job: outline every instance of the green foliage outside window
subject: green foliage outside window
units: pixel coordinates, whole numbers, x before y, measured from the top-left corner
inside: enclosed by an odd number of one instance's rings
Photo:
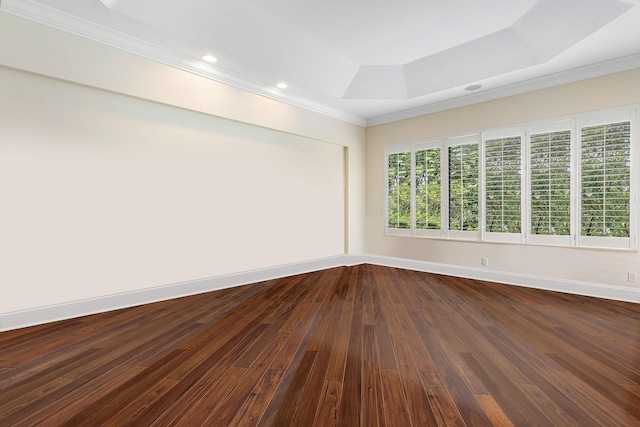
[[[530,156],[531,164],[531,233],[535,235],[570,235],[571,174],[570,165],[570,156],[571,134],[570,130],[563,130],[554,132],[535,134],[531,136],[531,152]]]
[[[582,128],[581,164],[582,168],[581,181],[582,190],[581,201],[581,236],[630,237],[630,121]]]
[[[441,174],[440,170],[441,162],[441,149],[439,148],[416,151],[416,163],[415,167],[416,171],[416,229],[441,229]]]
[[[583,241],[576,239],[574,244],[587,245],[599,244],[592,237],[615,237],[623,239],[631,237],[631,121],[618,122],[581,127],[579,136],[573,138],[571,129],[531,134],[528,143],[528,176],[527,213],[522,212],[523,193],[522,136],[517,136],[486,139],[483,146],[484,218],[485,232],[519,234],[523,232],[523,222],[529,214],[531,234],[539,236],[572,236],[571,216],[573,208],[579,211],[579,223],[572,227],[575,232],[585,237]],[[449,145],[447,151],[436,146],[388,155],[387,198],[388,229],[412,230],[412,223],[416,230],[440,230],[448,214],[449,231],[479,231],[480,144],[475,142],[463,144],[461,140],[458,145]],[[627,244],[620,240],[612,240],[604,246],[619,247]],[[448,195],[448,211],[442,209],[442,192]],[[442,183],[444,167],[448,167],[448,182]],[[564,242],[569,245],[569,239],[551,239],[550,242]],[[572,160],[576,161],[578,170],[572,173]],[[572,189],[572,182],[579,184],[578,188]],[[572,208],[572,190],[575,196]]]
[[[411,229],[411,153],[409,152],[390,154],[388,158],[388,227],[398,229]]]
[[[478,231],[478,171],[479,167],[478,158],[478,144],[464,144],[464,145],[449,146],[449,229],[463,231]]]
[[[487,140],[485,144],[485,170],[486,182],[485,187],[486,193],[485,197],[486,231],[491,232],[520,233],[521,229],[521,136]]]

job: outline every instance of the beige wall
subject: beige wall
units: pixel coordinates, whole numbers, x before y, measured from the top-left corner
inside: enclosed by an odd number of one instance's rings
[[[637,271],[640,259],[637,253],[383,237],[383,149],[384,145],[640,102],[640,70],[632,71],[370,128],[365,134],[364,128],[244,91],[125,52],[0,12],[0,186],[4,206],[0,212],[0,256],[2,260],[0,313],[9,312],[328,256],[344,253],[369,253],[467,266],[479,266],[481,257],[490,257],[491,269],[626,286],[626,271]]]
[[[15,311],[343,254],[347,243],[349,252],[359,252],[363,248],[364,176],[364,128],[252,94],[127,53],[0,12],[0,183],[3,207],[0,211],[0,282],[2,286],[0,313]]]
[[[471,267],[481,267],[481,257],[488,257],[492,270],[629,287],[639,286],[627,281],[627,272],[632,271],[640,272],[640,253],[568,248],[517,245],[384,236],[384,214],[383,209],[385,181],[384,174],[384,146],[402,142],[410,142],[551,118],[582,112],[640,103],[640,69],[629,71],[446,111],[373,127],[367,129],[367,150],[366,253]]]

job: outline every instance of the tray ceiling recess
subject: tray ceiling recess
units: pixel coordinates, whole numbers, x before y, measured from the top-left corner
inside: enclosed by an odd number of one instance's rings
[[[119,0],[1,0],[0,10],[95,40],[250,91],[361,125],[372,125],[629,69],[640,67],[640,0],[450,0],[443,2],[408,0],[393,2],[378,0]],[[201,58],[210,54],[209,63]]]

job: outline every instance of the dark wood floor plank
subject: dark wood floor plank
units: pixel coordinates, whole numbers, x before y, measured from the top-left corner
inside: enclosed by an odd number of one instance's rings
[[[287,331],[275,337],[246,372],[238,381],[224,399],[215,399],[203,397],[194,408],[201,406],[207,409],[198,411],[198,414],[208,414],[207,418],[193,417],[189,415],[183,417],[182,425],[186,426],[203,425],[230,425],[231,421],[247,399],[255,386],[264,376],[268,370],[270,365],[281,349],[288,336]]]
[[[104,350],[91,348],[76,356],[66,360],[34,378],[30,377],[11,386],[4,389],[0,397],[0,414],[16,404],[29,399],[29,394],[35,392],[42,387],[46,387],[51,381],[65,376],[65,374],[79,366],[90,361],[94,356]]]
[[[363,266],[355,267],[354,276],[356,280],[354,292],[354,300],[347,353],[342,393],[339,407],[338,422],[338,426],[356,426],[360,425],[361,415],[362,378],[363,324],[363,304],[364,298],[362,282],[363,278]]]
[[[277,408],[272,418],[271,416],[265,418],[266,425],[292,425],[295,413],[304,402],[302,400],[302,393],[307,382],[307,377],[309,376],[317,356],[317,351],[305,351],[301,361],[295,373],[287,390],[286,396]]]
[[[405,337],[401,334],[394,334],[393,341],[397,357],[403,390],[406,397],[409,414],[413,425],[417,426],[436,425],[436,420],[430,405],[427,391],[422,387],[421,382],[415,380],[420,378],[419,369],[414,360],[411,349]]]
[[[640,311],[638,305],[372,265],[361,265],[320,271],[80,318],[0,334],[0,426],[164,425],[305,426],[449,426],[590,425],[640,427]]]
[[[23,399],[13,399],[11,406],[5,406],[4,408],[0,408],[0,420],[6,420],[5,423],[14,422],[23,421],[31,411],[27,408],[31,402],[39,400],[42,396],[47,396],[63,387],[74,380],[62,377],[50,380],[44,385],[23,396]]]
[[[580,348],[576,347],[576,339],[566,330],[558,330],[557,326],[566,317],[556,312],[554,324],[550,322],[548,316],[536,316],[532,314],[532,310],[525,307],[518,316],[509,313],[509,326],[518,331],[521,336],[525,336],[529,330],[539,330],[535,338],[531,337],[526,338],[536,343],[534,344],[539,347],[557,364],[572,372],[577,377],[597,390],[601,395],[605,396],[620,408],[627,412],[633,418],[640,418],[640,401],[621,397],[617,394],[610,393],[611,389],[617,387],[621,384],[632,384],[633,382],[612,369],[611,365],[616,365],[616,356],[610,353],[611,359],[608,363],[602,363],[603,359],[597,360],[597,346]],[[504,312],[504,307],[499,307],[500,312]],[[583,357],[588,353],[588,358]]]
[[[391,426],[409,426],[412,424],[407,401],[402,384],[402,380],[397,370],[387,369],[381,369],[380,371],[384,411],[385,417],[386,425]]]
[[[640,384],[640,367],[635,359],[621,356],[620,352],[612,349],[609,343],[604,343],[599,340],[581,333],[577,328],[569,327],[557,327],[556,330],[565,340],[570,345],[583,353],[589,353],[592,358],[601,364],[616,372],[619,376],[628,380],[630,384]]]
[[[490,420],[493,426],[498,427],[512,427],[514,426],[513,422],[509,419],[500,406],[491,395],[485,394],[477,394],[476,398],[483,409],[487,416]]]
[[[459,357],[457,350],[450,350],[450,344],[447,337],[440,337],[436,330],[429,326],[413,304],[407,300],[406,302],[413,309],[410,313],[414,324],[420,335],[425,347],[430,349],[432,356],[437,368],[439,375],[447,389],[453,398],[460,413],[467,424],[474,425],[491,425],[483,410],[475,399],[462,374],[451,361],[453,357]]]
[[[420,372],[420,377],[423,387],[426,391],[429,399],[430,407],[438,426],[454,426],[459,427],[467,425],[459,408],[460,404],[455,401],[454,398],[443,382],[438,373],[432,372]]]
[[[521,387],[522,383],[515,383],[506,375],[500,372],[500,366],[488,363],[486,360],[480,363],[473,354],[467,353],[462,355],[466,362],[474,371],[486,386],[490,393],[501,407],[505,413],[514,424],[519,425],[530,423],[537,425],[554,425],[538,408],[537,405],[523,405],[522,402],[526,402],[526,396]]]
[[[205,419],[209,416],[208,405],[218,404],[233,388],[246,372],[246,368],[231,367],[221,372],[217,377],[209,376],[198,384],[199,388],[184,398],[175,391],[185,392],[180,385],[181,379],[175,386],[161,397],[166,400],[174,399],[171,403],[157,401],[145,411],[136,415],[131,421],[132,425],[166,426],[173,425],[196,418]],[[206,397],[206,400],[200,403]]]
[[[120,426],[127,425],[131,419],[135,419],[136,415],[144,410],[161,396],[165,394],[170,389],[175,386],[178,380],[165,378],[156,383],[156,385],[148,390],[148,391],[133,399],[126,405],[118,411],[108,417],[110,418],[102,423],[103,426]]]
[[[341,399],[342,390],[343,386],[343,382],[339,381],[324,381],[323,387],[320,396],[319,403],[315,417],[313,426],[322,427],[336,426],[338,421],[339,413],[339,403]]]
[[[61,425],[82,410],[130,379],[142,372],[143,368],[135,367],[130,369],[120,368],[112,375],[103,376],[90,380],[74,380],[48,394],[30,402],[11,414],[11,417],[1,417],[1,421],[6,421],[8,425],[21,425],[30,426],[39,423],[47,424],[51,419],[52,425]]]
[[[376,337],[373,325],[365,324],[363,328],[362,378],[361,415],[362,425],[369,426],[386,426],[383,402],[380,367],[378,356]]]
[[[326,375],[326,379],[330,381],[337,381],[342,382],[344,379],[347,356],[351,330],[351,326],[353,319],[356,285],[355,275],[357,275],[357,270],[351,268],[346,277],[347,281],[344,287],[345,293],[339,322],[334,328],[335,340],[331,351],[331,355]]]
[[[316,297],[309,305],[309,309],[306,313],[305,320],[299,323],[284,344],[282,349],[272,364],[271,369],[278,370],[286,370],[283,377],[259,424],[261,426],[275,425],[275,419],[279,416],[291,416],[295,411],[299,402],[299,392],[306,382],[306,378],[315,358],[315,352],[309,353],[308,349],[309,343],[316,330],[323,316],[322,309],[326,303]],[[328,299],[329,292],[322,293]]]
[[[539,412],[545,414],[545,417],[549,420],[551,425],[574,426],[578,425],[566,415],[564,411],[558,407],[555,403],[534,384],[526,383],[528,384],[519,384],[526,394],[528,398],[527,401],[531,402],[538,408]]]
[[[237,412],[229,425],[238,426],[257,426],[262,418],[284,374],[283,371],[268,369]]]
[[[301,401],[300,394],[304,388],[318,352],[309,350],[312,339],[317,335],[318,329],[333,296],[337,281],[344,273],[344,269],[333,269],[339,275],[333,276],[324,275],[321,281],[306,282],[305,286],[313,286],[313,291],[306,300],[309,307],[302,319],[294,323],[295,328],[272,364],[271,369],[279,370],[286,369],[284,376],[262,418],[259,425],[275,425],[288,423],[290,424]]]
[[[226,380],[229,373],[245,372],[245,368],[232,369],[236,359],[241,356],[251,344],[265,330],[266,325],[255,322],[247,325],[220,346],[205,359],[200,359],[196,367],[183,377],[169,390],[157,400],[135,416],[136,423],[143,424],[150,424],[158,419],[167,420],[181,419],[190,408],[195,405],[213,388],[224,390],[219,384]],[[167,373],[168,378],[173,378],[173,373]],[[190,354],[190,350],[184,350],[186,354]]]
[[[513,359],[521,359],[520,368],[536,387],[543,391],[545,397],[555,404],[562,408],[562,412],[577,425],[586,425],[593,421],[598,419],[597,413],[593,412],[594,406],[590,405],[586,407],[568,396],[568,391],[578,387],[572,382],[566,383],[559,381],[557,376],[553,381],[555,372],[567,372],[546,355],[538,352],[524,341],[505,330],[495,327],[489,328],[496,338],[495,344],[502,353]]]
[[[292,421],[292,425],[308,426],[314,423],[316,413],[321,403],[321,394],[335,347],[339,336],[334,329],[342,317],[342,311],[345,306],[349,285],[350,272],[344,272],[336,284],[334,292],[329,301],[324,318],[321,321],[314,336],[309,345],[309,349],[316,352],[316,356],[304,388],[301,392],[301,399],[305,405],[299,406]]]

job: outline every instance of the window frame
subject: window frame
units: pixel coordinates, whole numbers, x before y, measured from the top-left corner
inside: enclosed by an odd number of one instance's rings
[[[577,174],[579,178],[576,184],[578,199],[576,205],[577,213],[576,246],[596,248],[608,248],[631,249],[636,248],[638,207],[637,198],[638,184],[634,185],[638,180],[637,172],[638,168],[637,154],[637,143],[634,145],[634,137],[637,142],[636,129],[637,110],[617,110],[583,115],[577,119],[577,148],[581,150],[582,146],[582,128],[593,126],[603,125],[626,121],[630,121],[630,198],[629,202],[630,208],[629,222],[630,224],[629,237],[601,236],[583,236],[581,232],[582,226],[582,161],[577,161]]]
[[[590,112],[546,120],[487,129],[462,135],[452,135],[412,142],[388,145],[384,147],[385,176],[384,195],[384,235],[401,236],[514,244],[541,245],[594,249],[625,250],[639,251],[638,235],[640,224],[640,207],[638,201],[640,190],[640,104],[629,106]],[[630,121],[630,179],[629,200],[630,206],[629,237],[601,236],[582,236],[582,199],[582,127],[615,123],[623,121]],[[569,216],[570,220],[569,235],[555,235],[533,234],[531,230],[532,213],[531,208],[531,135],[562,130],[570,131],[570,152],[569,159],[570,177]],[[521,200],[521,233],[488,232],[486,222],[486,178],[485,149],[487,140],[520,136]],[[478,143],[478,231],[449,230],[449,146]],[[416,229],[416,151],[440,147],[440,165],[441,229]],[[396,229],[388,227],[388,171],[388,155],[405,152],[411,154],[411,226],[407,229]]]
[[[574,119],[542,123],[528,127],[526,134],[526,152],[527,150],[526,165],[527,207],[525,212],[526,224],[526,239],[527,243],[548,245],[571,246],[575,245],[575,225],[576,227],[575,208],[576,193],[575,182],[576,154],[575,145],[576,125]],[[570,131],[570,162],[569,166],[570,170],[570,191],[569,206],[570,212],[569,217],[570,223],[568,235],[551,235],[535,234],[531,232],[532,220],[532,201],[531,174],[532,170],[531,161],[531,135],[564,131]]]
[[[481,148],[482,144],[481,133],[475,133],[447,138],[443,140],[443,154],[445,161],[441,163],[441,167],[447,165],[442,170],[442,182],[446,183],[445,189],[446,193],[446,198],[442,199],[446,202],[446,209],[442,208],[442,228],[446,237],[455,239],[468,240],[479,240],[481,236],[481,220],[483,208],[481,197],[481,176],[482,178],[481,158],[483,154]],[[475,143],[478,147],[478,187],[478,230],[452,230],[450,227],[450,219],[449,170],[449,149],[453,146],[471,145]],[[444,220],[446,217],[446,225]]]
[[[525,193],[526,171],[525,153],[526,139],[525,127],[509,127],[482,132],[482,144],[483,148],[482,165],[482,181],[481,185],[482,191],[482,199],[484,202],[484,209],[482,209],[482,235],[484,241],[495,242],[526,243],[525,234],[525,226],[526,222],[524,218],[526,211],[526,197]],[[491,232],[487,230],[486,200],[487,194],[486,151],[486,145],[487,141],[504,138],[510,138],[513,137],[520,137],[520,216],[520,233],[498,232]]]
[[[440,139],[414,143],[412,148],[413,168],[413,178],[412,182],[415,187],[416,175],[416,152],[421,151],[435,149],[440,149],[440,199],[441,203],[440,214],[440,229],[418,229],[416,225],[417,210],[416,205],[417,204],[416,197],[417,188],[415,188],[412,197],[412,201],[414,204],[413,219],[414,235],[421,237],[446,237],[445,229],[443,221],[443,212],[447,209],[448,211],[448,199],[444,200],[447,193],[443,185],[445,177],[442,166],[446,158],[446,153],[443,147],[443,140]]]
[[[384,216],[385,220],[385,234],[395,236],[412,236],[415,228],[415,223],[414,206],[415,202],[414,179],[415,171],[413,167],[415,155],[413,149],[413,144],[409,143],[404,143],[385,147],[385,154],[384,158],[385,164],[384,168],[385,174],[385,187],[384,208],[385,212]],[[395,228],[389,227],[389,196],[388,192],[389,156],[394,154],[407,153],[408,151],[411,155],[411,174],[411,225],[409,229],[399,228]]]

